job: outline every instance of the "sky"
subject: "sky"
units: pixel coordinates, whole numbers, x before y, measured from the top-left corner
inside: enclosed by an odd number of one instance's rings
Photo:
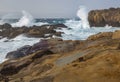
[[[79,8],[79,6],[86,6],[86,7],[89,11],[95,9],[103,9],[113,7],[120,7],[120,1],[118,0],[0,0],[0,17],[5,16],[3,15],[10,13],[8,14],[13,13],[18,13],[20,14],[22,10],[24,10],[32,14],[34,17],[39,18],[65,18],[63,17],[68,18],[72,18],[76,17],[76,13]]]

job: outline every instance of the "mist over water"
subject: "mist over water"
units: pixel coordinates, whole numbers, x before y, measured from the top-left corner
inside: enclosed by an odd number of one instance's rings
[[[8,13],[10,14],[7,14],[1,17],[0,20],[0,25],[4,25],[2,24],[7,23],[11,24],[11,23],[16,21],[15,18],[15,17],[19,16],[13,13]],[[14,19],[14,20],[13,21],[13,19]]]

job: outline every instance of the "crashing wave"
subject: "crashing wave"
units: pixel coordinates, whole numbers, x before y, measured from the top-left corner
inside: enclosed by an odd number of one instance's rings
[[[34,17],[29,13],[25,11],[22,11],[22,17],[16,22],[14,22],[10,21],[13,19],[10,18],[14,17],[13,13],[11,16],[11,14],[3,16],[1,20],[0,21],[0,25],[2,25],[6,23],[8,23],[12,25],[12,27],[18,27],[27,26],[27,27],[35,25],[38,26],[44,25],[49,23],[43,22],[37,22],[36,24]],[[9,19],[8,20],[8,18],[9,18]]]
[[[34,20],[34,19],[31,14],[27,13],[26,11],[22,11],[23,17],[22,15],[22,19],[21,17],[20,20],[18,22],[11,24],[13,27],[18,27],[27,26],[31,26],[31,24]]]
[[[85,28],[90,28],[90,26],[88,20],[88,12],[86,8],[87,7],[81,6],[80,5],[78,12],[77,10],[77,15],[81,20],[81,24],[82,28],[87,29]]]

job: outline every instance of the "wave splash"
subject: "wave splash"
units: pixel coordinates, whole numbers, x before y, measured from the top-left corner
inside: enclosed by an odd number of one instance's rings
[[[70,20],[72,19],[66,21],[64,24],[70,29],[64,28],[61,30],[56,30],[59,31],[64,32],[63,36],[62,34],[63,39],[67,40],[65,39],[69,40],[68,39],[76,40],[77,39],[85,39],[83,38],[87,37],[93,33],[91,33],[89,32],[90,28],[88,21],[88,12],[86,8],[87,7],[81,6],[80,5],[78,12],[77,10],[77,15],[79,18],[79,20],[74,19]]]
[[[13,27],[18,27],[27,26],[31,26],[31,23],[34,22],[34,19],[31,14],[27,13],[26,11],[22,11],[23,16],[22,16],[18,22],[11,24]]]
[[[13,51],[25,45],[34,45],[32,44],[36,43],[40,41],[40,38],[30,38],[24,36],[24,35],[20,35],[15,38],[14,39],[10,39],[10,40],[6,38],[0,39],[0,63],[1,63],[6,60],[5,57],[8,52]],[[6,41],[8,42],[5,42]]]
[[[69,28],[78,29],[76,30],[81,29],[89,29],[90,27],[88,20],[88,12],[86,8],[87,7],[81,6],[80,5],[78,12],[77,10],[77,15],[79,18],[79,20],[73,20],[75,19],[69,20],[68,19],[65,23],[65,25],[69,27]]]
[[[88,20],[88,12],[86,8],[87,7],[81,6],[80,5],[78,12],[77,10],[77,15],[81,20],[81,26],[84,28],[90,28],[90,26]]]
[[[12,25],[12,27],[20,27],[25,26],[29,27],[34,25],[39,26],[46,24],[49,24],[45,22],[35,22],[35,20],[33,16],[29,13],[23,10],[22,13],[22,17],[16,22],[15,20],[13,23],[12,18],[12,16],[14,20],[14,14],[10,15],[12,14],[3,16],[1,20],[0,21],[0,25],[4,25],[2,24],[8,23]]]

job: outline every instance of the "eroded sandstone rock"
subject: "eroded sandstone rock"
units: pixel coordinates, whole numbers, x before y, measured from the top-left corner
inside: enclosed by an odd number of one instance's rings
[[[115,27],[120,27],[120,8],[109,8],[111,9],[97,10],[93,10],[89,12],[88,18],[90,26],[101,27],[103,27],[107,25]]]
[[[118,30],[114,32],[112,38],[113,39],[120,39],[120,31]]]

